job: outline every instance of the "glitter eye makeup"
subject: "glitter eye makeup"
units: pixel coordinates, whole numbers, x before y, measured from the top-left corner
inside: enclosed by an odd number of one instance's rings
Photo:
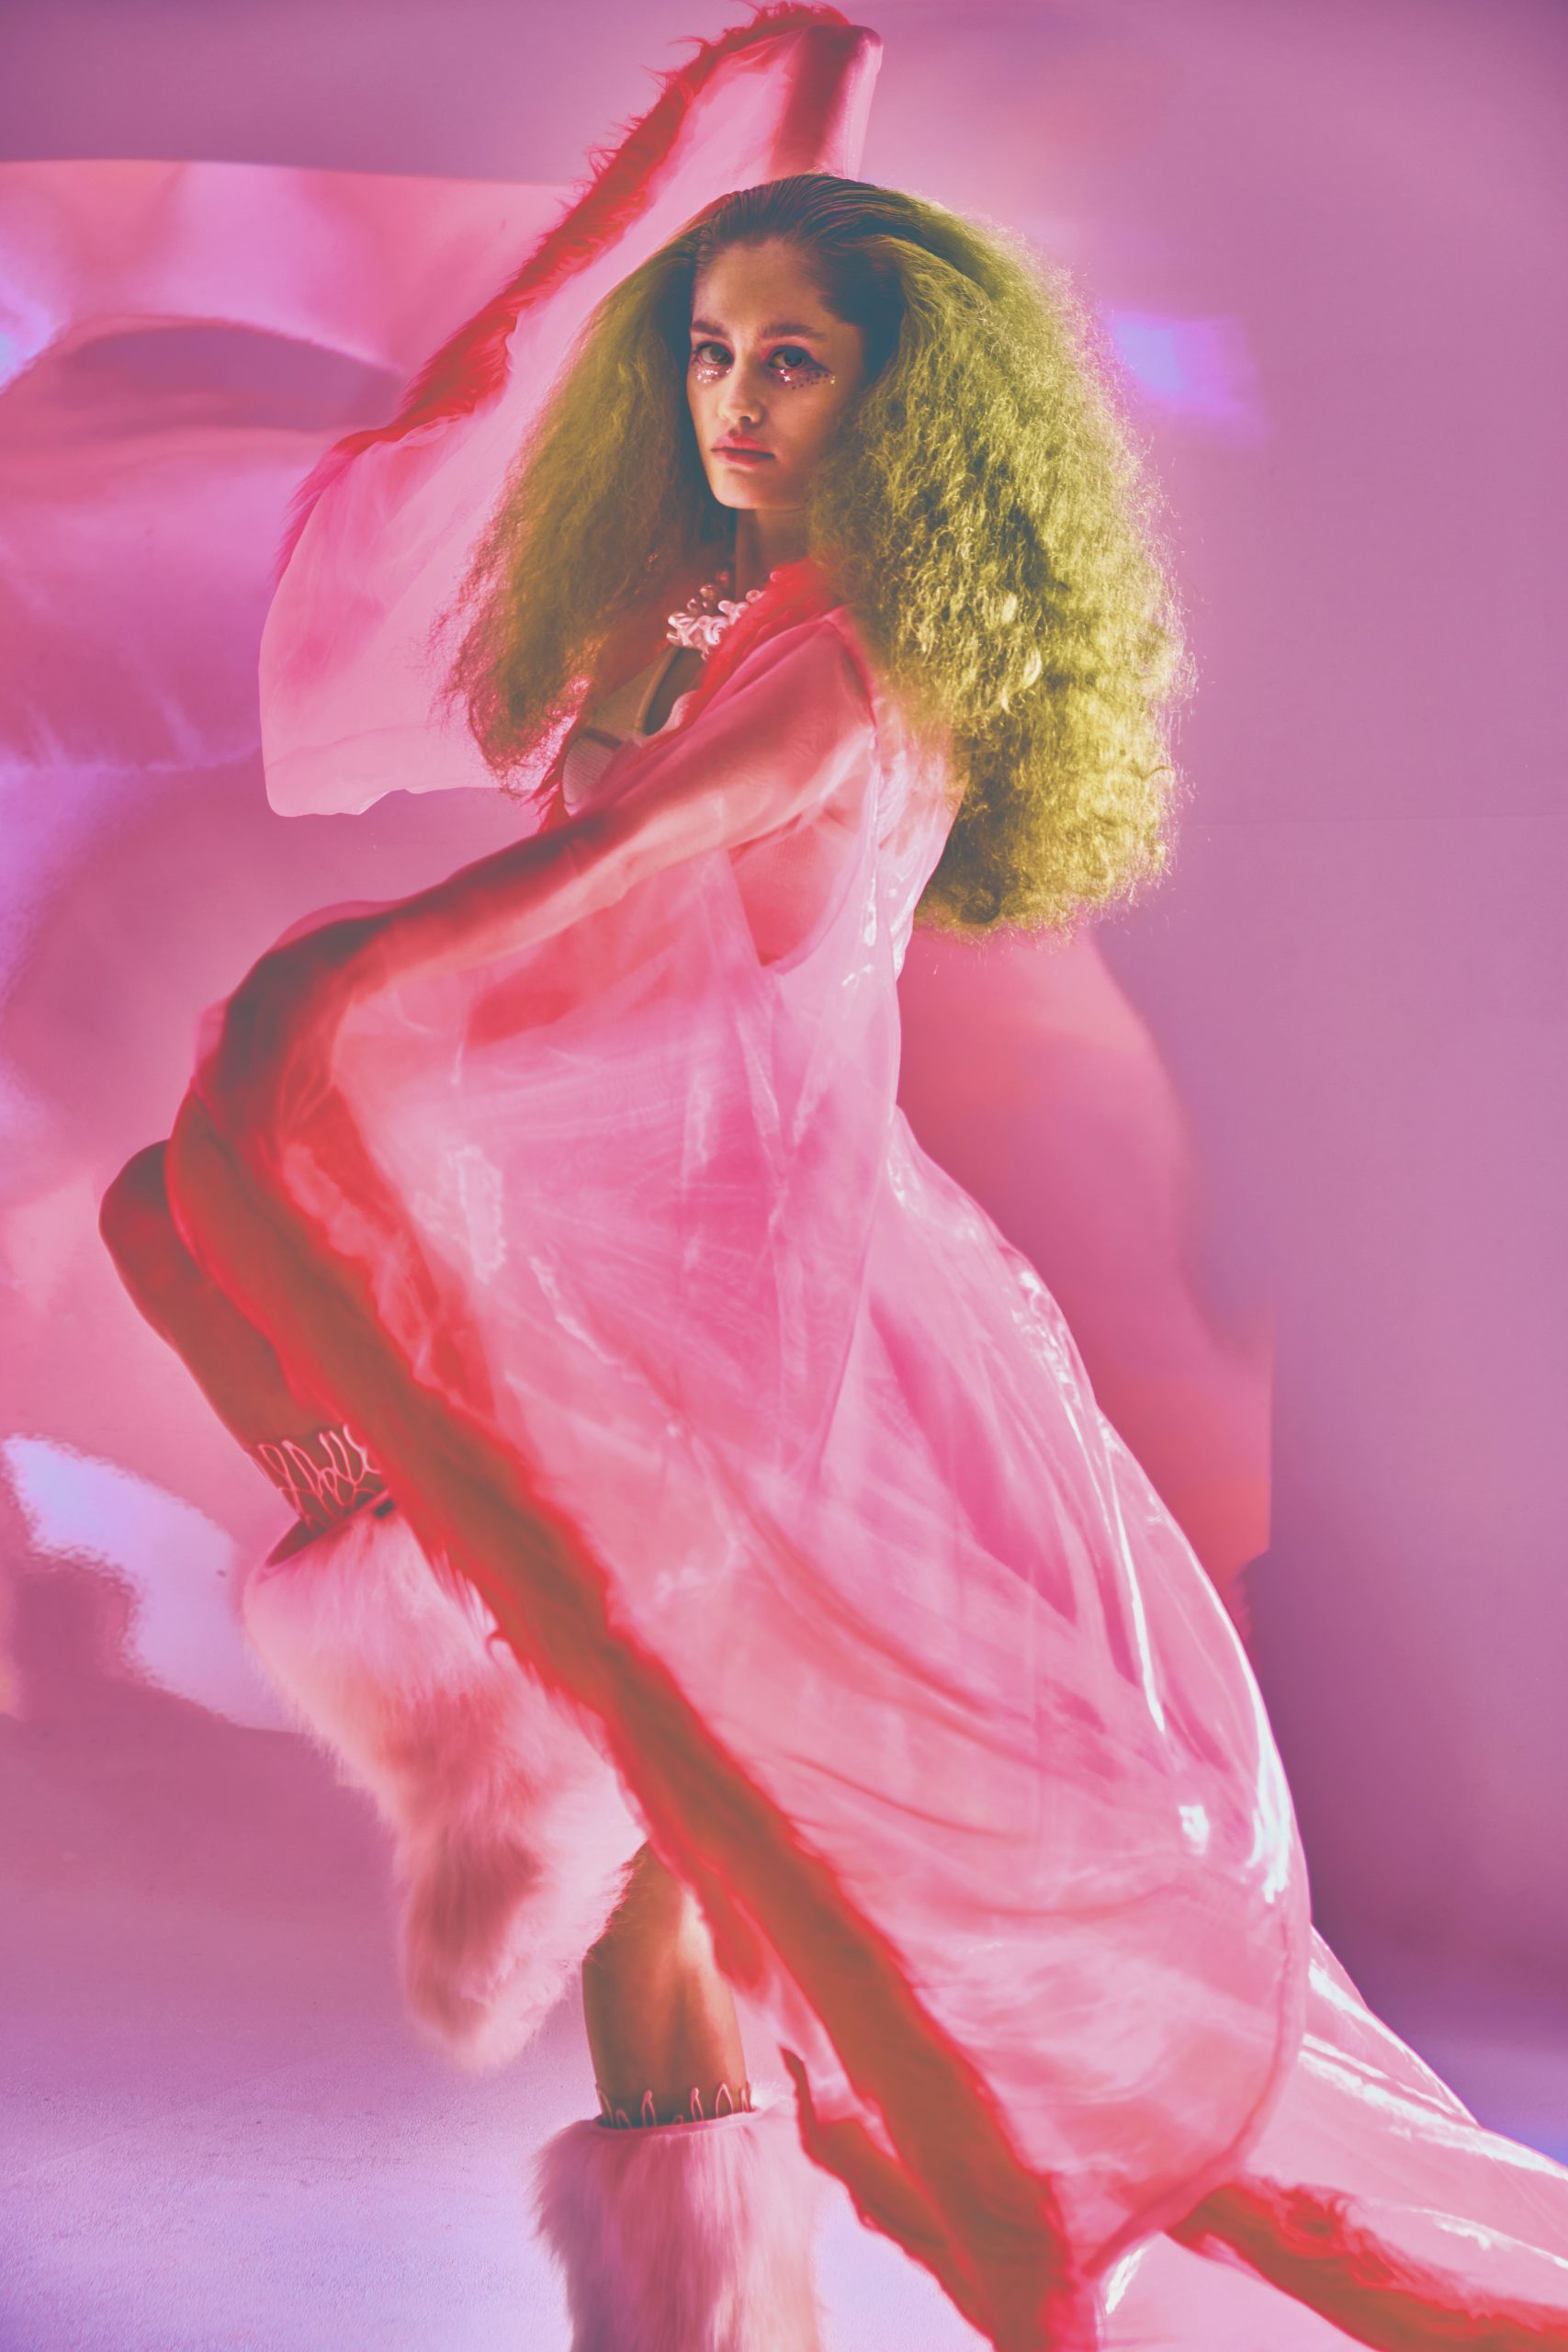
[[[787,387],[834,380],[830,371],[800,345],[780,345],[772,356],[772,361],[784,362],[774,369],[777,381]],[[700,382],[716,382],[726,371],[730,362],[725,346],[707,339],[692,346],[691,369]]]
[[[796,350],[799,354],[798,362],[786,362],[779,370],[781,383],[790,384],[833,380],[830,371],[809,353],[798,346],[785,346],[773,356],[783,360],[784,350]]]

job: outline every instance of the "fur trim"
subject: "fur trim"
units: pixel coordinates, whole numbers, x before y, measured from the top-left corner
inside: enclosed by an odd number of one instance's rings
[[[502,2064],[525,2044],[608,1922],[642,1837],[612,1771],[570,1713],[527,1674],[500,1638],[481,1600],[435,1574],[400,1513],[363,1510],[327,1534],[251,1575],[241,1604],[245,1628],[265,1668],[306,1727],[337,1759],[341,1776],[371,1794],[393,1835],[401,1899],[404,1992],[415,2018],[468,2064]]]
[[[821,2352],[821,2324],[813,2275],[812,2243],[821,2176],[802,2151],[793,2107],[772,2102],[716,2120],[618,2132],[596,2122],[575,2122],[547,2143],[537,2159],[538,2222],[564,2274],[572,2324],[572,2352]]]

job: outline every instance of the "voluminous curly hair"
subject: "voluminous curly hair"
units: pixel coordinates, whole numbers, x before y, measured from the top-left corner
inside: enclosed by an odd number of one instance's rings
[[[476,559],[453,684],[490,763],[503,775],[574,711],[615,634],[695,565],[730,549],[735,518],[709,491],[684,391],[694,288],[721,251],[781,238],[797,246],[829,311],[863,330],[869,379],[814,475],[807,545],[851,610],[877,670],[914,724],[943,743],[961,799],[948,842],[920,905],[921,919],[952,929],[1059,925],[1130,894],[1166,865],[1175,785],[1167,723],[1185,672],[1178,617],[1154,523],[1153,492],[1122,415],[1100,339],[1065,277],[1009,235],[900,191],[814,172],[726,196],[603,300],[552,393]]]

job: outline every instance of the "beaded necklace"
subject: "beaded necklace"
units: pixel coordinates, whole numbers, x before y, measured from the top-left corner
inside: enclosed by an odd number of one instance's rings
[[[739,601],[723,593],[732,584],[732,572],[727,568],[712,580],[704,583],[680,610],[668,616],[667,642],[695,650],[705,660],[747,608],[762,595],[773,574]]]

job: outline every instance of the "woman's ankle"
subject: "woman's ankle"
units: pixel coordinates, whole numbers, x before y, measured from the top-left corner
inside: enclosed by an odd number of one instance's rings
[[[285,1540],[275,1557],[340,1523],[367,1506],[381,1502],[387,1497],[386,1482],[365,1445],[344,1423],[322,1427],[306,1434],[263,1442],[251,1448],[254,1458],[294,1510],[302,1532]]]
[[[752,2086],[744,2078],[735,2085],[722,2081],[709,2086],[694,2086],[682,2094],[658,2094],[651,2086],[626,2097],[615,2097],[601,2085],[596,2085],[600,2104],[599,2122],[606,2128],[619,2130],[652,2129],[716,2121],[731,2115],[753,2112]]]

